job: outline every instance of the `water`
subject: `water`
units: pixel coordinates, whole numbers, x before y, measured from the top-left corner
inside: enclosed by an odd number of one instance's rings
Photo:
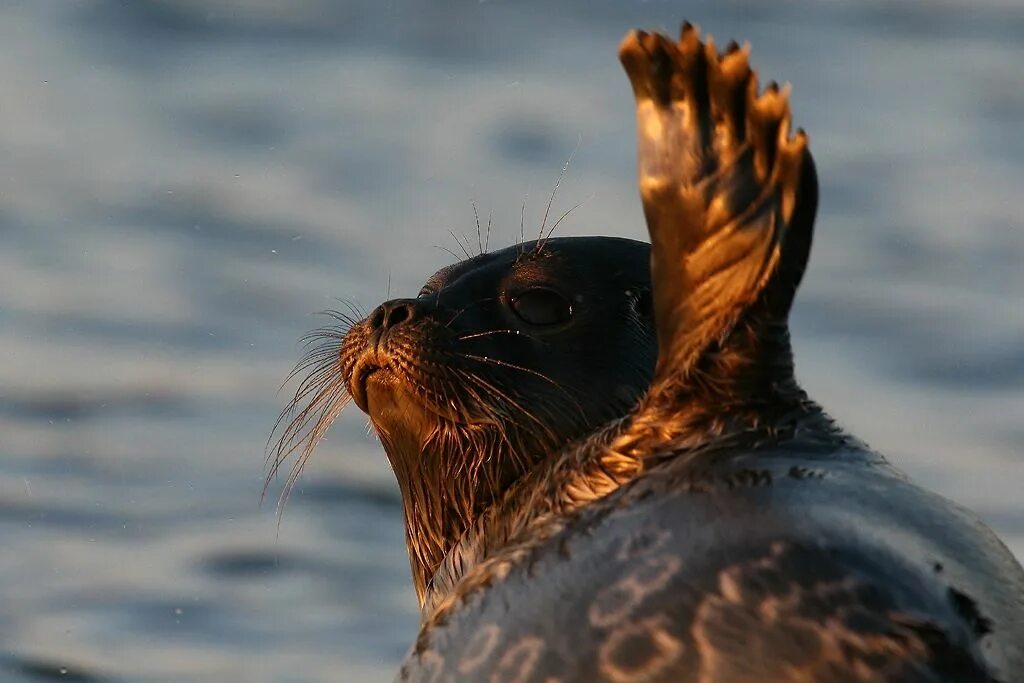
[[[321,322],[309,314],[348,296],[368,308],[388,296],[414,293],[426,276],[451,259],[449,229],[473,232],[472,202],[495,219],[492,246],[516,240],[521,202],[534,230],[558,169],[580,143],[554,209],[585,203],[558,229],[561,234],[645,235],[634,184],[632,99],[614,51],[627,27],[676,27],[682,11],[670,2],[331,2],[327,0],[7,0],[0,9],[0,528],[0,669],[4,681],[388,681],[415,630],[416,612],[402,540],[397,494],[380,449],[356,412],[344,416],[307,470],[278,527],[272,502],[260,506],[265,440],[286,395],[274,393],[300,352],[295,339]],[[823,185],[815,253],[793,316],[800,378],[840,420],[924,483],[975,509],[1023,556],[1024,406],[1024,73],[1024,9],[1014,0],[777,3],[689,2],[686,15],[720,38],[749,39],[764,77],[793,81],[796,121],[810,131]]]

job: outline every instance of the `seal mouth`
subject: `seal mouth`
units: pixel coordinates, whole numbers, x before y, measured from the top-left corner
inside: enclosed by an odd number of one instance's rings
[[[378,411],[376,407],[372,409],[370,403],[371,383],[379,390],[400,392],[404,400],[413,403],[444,421],[459,424],[489,424],[495,422],[482,416],[471,415],[453,406],[431,399],[429,393],[412,378],[393,364],[389,355],[380,349],[366,349],[354,363],[348,380],[349,392],[354,402],[364,413],[373,418]]]
[[[369,403],[367,387],[370,377],[375,373],[384,369],[384,365],[379,360],[374,352],[366,352],[359,357],[353,367],[349,382],[349,390],[354,402],[364,413],[369,414]]]

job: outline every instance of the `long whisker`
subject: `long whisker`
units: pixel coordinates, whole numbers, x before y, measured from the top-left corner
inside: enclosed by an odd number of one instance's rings
[[[295,409],[307,395],[316,391],[326,384],[337,370],[333,362],[316,370],[304,379],[287,405],[282,411],[276,421],[267,444],[268,449],[273,436],[284,420],[292,416]],[[312,361],[300,360],[297,368],[290,373],[289,378],[314,362]],[[323,357],[327,358],[333,355],[325,353]],[[318,357],[317,362],[322,362]],[[285,384],[290,381],[286,379]]]
[[[550,238],[559,224],[573,212],[595,196],[593,194],[589,197],[581,201],[566,211],[554,222],[544,238],[546,240]]]
[[[311,423],[318,423],[329,409],[337,387],[344,382],[336,373],[324,373],[314,383],[307,379],[296,393],[296,397],[278,418],[273,434],[285,419],[292,418],[282,432],[276,446],[269,450],[267,462],[273,461],[268,480],[276,476],[277,470],[287,457],[311,438],[312,430],[307,431],[306,427]],[[295,408],[302,402],[305,397],[315,392],[315,395],[304,408],[292,417]],[[319,416],[313,421],[312,416],[317,415],[319,410]]]
[[[476,227],[476,231],[478,246],[478,254],[483,254],[484,250],[482,242],[481,225],[479,215],[475,201],[471,203],[474,215]]]
[[[338,326],[325,327],[315,330],[303,336],[299,341],[308,349],[289,373],[278,389],[279,392],[296,376],[310,367],[319,365],[329,358],[340,354],[344,338],[352,324],[345,324]]]
[[[433,244],[434,248],[440,249],[444,251],[457,260],[461,260],[461,257],[453,251],[444,246],[438,245],[434,245]]]
[[[283,506],[303,467],[332,424],[351,400],[344,388],[343,383],[339,383],[332,387],[325,409],[320,415],[313,428],[305,440],[301,455],[296,461],[283,490],[278,505],[279,510],[283,510]]]
[[[457,341],[465,341],[477,338],[498,334],[506,334],[519,335],[519,331],[508,329],[500,329],[496,330],[491,330],[478,333],[469,334],[462,336],[456,337]]]
[[[490,210],[488,216],[486,231],[483,249],[483,253],[487,253],[489,246],[489,239],[491,230],[493,214],[493,210]]]
[[[486,357],[477,356],[470,354],[460,353],[463,357],[481,362],[489,363],[500,366],[518,370],[537,377],[553,386],[571,401],[581,416],[585,419],[585,412],[582,407],[577,398],[559,384],[545,375],[536,371],[503,361]]]
[[[282,514],[284,504],[299,475],[315,449],[339,414],[351,400],[342,371],[344,337],[357,320],[353,317],[361,312],[352,302],[340,300],[353,314],[335,310],[319,312],[340,323],[311,331],[300,339],[308,349],[287,377],[282,387],[303,373],[307,373],[296,389],[292,398],[276,420],[267,444],[267,460],[268,471],[264,484],[261,501],[265,498],[271,482],[275,479],[283,465],[293,453],[301,452],[292,468],[278,502],[278,514]]]
[[[487,404],[496,403],[493,399],[497,397],[517,410],[526,417],[536,422],[545,430],[549,431],[544,423],[531,412],[526,410],[515,401],[492,385],[473,373],[458,370],[457,374],[463,377],[470,385],[475,385],[492,400],[485,401],[469,386],[465,387],[477,398],[478,403]],[[519,467],[528,461],[529,457],[525,450],[512,442],[506,422],[502,420],[495,420],[494,424],[496,428],[494,432],[500,441],[507,446],[504,456],[513,458]],[[479,472],[481,466],[487,461],[486,457],[476,459],[477,465],[474,470]],[[489,471],[484,468],[483,472],[487,475]],[[492,479],[497,475],[491,474]]]
[[[305,354],[288,374],[278,390],[279,392],[292,380],[301,373],[312,367],[321,367],[327,359],[332,358],[340,352],[340,343],[332,343],[310,351]]]
[[[302,468],[337,417],[351,400],[341,380],[325,388],[321,398],[316,401],[319,409],[315,414],[315,419],[310,419],[311,411],[302,418],[300,430],[295,432],[275,458],[265,482],[263,494],[265,496],[271,482],[277,475],[281,467],[290,455],[301,449],[300,456],[292,468],[278,502],[278,514],[282,513],[288,497]],[[309,423],[314,425],[307,431],[301,431]]]
[[[461,352],[457,352],[460,356],[483,363],[488,363],[521,371],[539,378],[564,391],[558,383],[539,372],[511,363],[494,358]]]
[[[354,306],[356,305],[347,302],[343,302],[350,311],[347,313],[335,309],[323,309],[316,314],[334,319],[347,329],[366,316]]]
[[[450,228],[449,233],[455,240],[463,252],[467,259],[472,258],[470,253],[468,249],[452,229]]]
[[[479,362],[486,363],[517,370],[534,376],[548,383],[557,389],[574,403],[581,415],[585,417],[585,412],[578,400],[567,390],[558,383],[540,372],[505,361],[493,358],[462,352],[456,352],[459,356]]]
[[[366,312],[353,300],[344,298],[335,297],[335,300],[344,305],[346,309],[348,309],[353,319],[360,320],[366,316]]]
[[[458,371],[459,374],[483,389],[489,392],[491,395],[496,396],[528,418],[535,422],[551,437],[555,436],[554,430],[532,412],[528,410],[517,401],[491,383],[486,381],[478,375],[465,371]]]
[[[524,197],[521,206],[520,236],[519,243],[522,244],[525,240],[525,215],[526,197]]]
[[[496,297],[488,297],[490,298],[485,298],[474,301],[457,311],[453,317],[446,322],[445,327],[449,327],[465,312],[478,305],[492,301],[496,299]]]
[[[543,217],[538,236],[538,251],[543,238],[546,225],[550,210],[560,184],[581,144],[582,137],[580,136],[575,147],[567,160],[563,166],[557,178],[548,201]]]

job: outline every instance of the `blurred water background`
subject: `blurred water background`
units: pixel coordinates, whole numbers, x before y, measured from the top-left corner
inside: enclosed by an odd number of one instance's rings
[[[310,314],[350,297],[367,310],[389,295],[411,295],[456,247],[447,231],[474,233],[472,202],[495,220],[491,246],[515,242],[524,199],[528,231],[536,228],[559,168],[580,143],[553,210],[584,202],[558,232],[646,237],[635,187],[632,97],[614,52],[630,26],[675,30],[684,14],[720,39],[750,40],[762,77],[792,81],[796,123],[809,129],[823,187],[814,255],[794,315],[799,377],[843,423],[925,484],[975,509],[1024,557],[1024,133],[1024,7],[1017,0],[825,1],[696,0],[688,3],[624,0],[421,1],[247,0],[5,0],[0,6],[0,627],[0,678],[4,681],[389,681],[417,626],[396,492],[385,458],[355,409],[342,418],[307,469],[277,528],[275,483],[261,508],[264,445],[286,395],[275,392],[301,351],[295,340],[323,322]]]

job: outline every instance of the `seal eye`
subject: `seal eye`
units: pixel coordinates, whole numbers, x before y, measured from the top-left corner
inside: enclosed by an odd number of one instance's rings
[[[533,288],[518,293],[511,297],[510,306],[514,313],[524,321],[530,324],[539,326],[560,324],[568,321],[572,316],[572,306],[562,295],[550,289],[542,288]]]

